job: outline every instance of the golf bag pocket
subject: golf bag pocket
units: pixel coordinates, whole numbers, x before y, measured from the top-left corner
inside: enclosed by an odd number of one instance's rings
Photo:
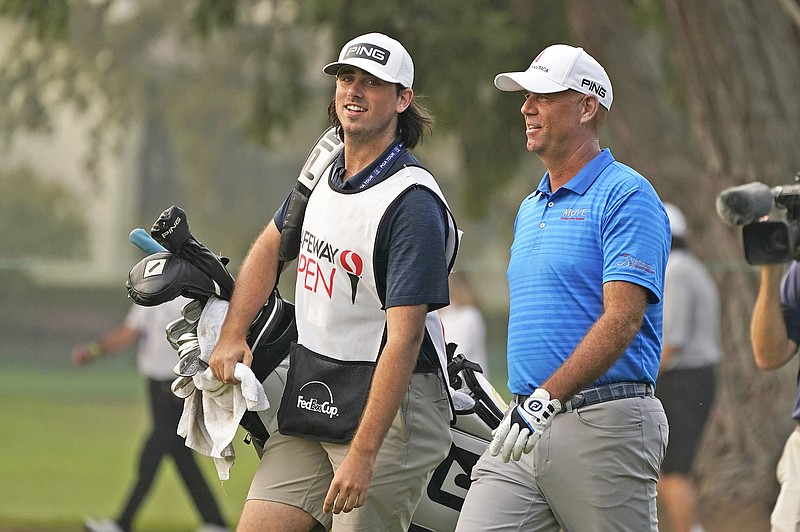
[[[337,360],[317,353],[293,341],[289,354],[290,360],[286,384],[277,417],[279,430],[282,434],[331,443],[348,443],[354,435],[365,407],[375,367],[375,362],[357,362]]]

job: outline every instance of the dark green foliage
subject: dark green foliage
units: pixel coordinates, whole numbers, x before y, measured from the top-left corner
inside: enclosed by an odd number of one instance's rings
[[[101,112],[91,127],[94,146],[86,162],[89,176],[96,176],[98,159],[105,150],[117,148],[119,140],[107,133],[110,125],[128,126],[147,112],[145,86],[157,88],[168,133],[174,136],[177,170],[187,176],[189,196],[204,207],[216,186],[214,168],[233,135],[270,149],[314,105],[329,98],[330,85],[311,65],[335,56],[339,46],[358,33],[381,31],[402,40],[414,58],[417,72],[415,87],[437,120],[433,134],[456,138],[464,159],[460,202],[472,217],[480,217],[496,191],[511,177],[524,150],[518,99],[496,90],[491,81],[499,71],[525,68],[537,52],[551,42],[568,41],[564,8],[561,2],[521,0],[476,0],[466,3],[456,0],[391,0],[379,4],[366,0],[307,0],[299,3],[279,0],[266,4],[235,0],[202,0],[187,6],[166,0],[134,4],[137,8],[123,17],[111,16],[112,4],[88,2],[0,0],[0,14],[26,22],[28,32],[16,43],[13,59],[0,67],[0,99],[8,102],[12,94],[19,94],[4,121],[0,121],[0,140],[7,140],[18,130],[46,131],[51,127],[49,112],[53,102],[44,95],[56,88],[55,101],[71,104],[78,112],[89,111],[91,101]],[[33,54],[18,53],[32,40],[39,42]],[[320,35],[330,35],[331,50],[321,46]],[[320,125],[324,124],[324,102],[320,107]],[[267,17],[255,11],[268,7]]]
[[[206,37],[215,29],[226,29],[235,26],[238,0],[199,0],[191,21],[193,27],[201,36]]]
[[[53,39],[63,39],[67,36],[70,13],[70,8],[68,0],[0,0],[0,14],[25,21],[33,28],[37,37],[44,40]]]

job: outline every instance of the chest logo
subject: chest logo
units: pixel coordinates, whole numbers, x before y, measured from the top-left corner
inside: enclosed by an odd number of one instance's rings
[[[350,280],[351,288],[352,303],[354,304],[357,292],[358,285],[363,269],[363,259],[356,253],[350,250],[344,250],[340,256],[340,262],[343,268],[346,272]]]

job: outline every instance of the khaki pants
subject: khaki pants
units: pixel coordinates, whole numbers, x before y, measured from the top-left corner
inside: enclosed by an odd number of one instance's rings
[[[772,532],[794,532],[800,529],[800,426],[790,434],[785,444],[783,452],[777,466],[777,479],[780,484],[781,488],[770,518]]]
[[[573,411],[558,414],[531,453],[524,455],[520,461],[504,464],[500,458],[484,453],[472,471],[473,479],[458,521],[457,532],[515,531],[556,532],[561,529],[565,532],[657,532],[656,485],[668,438],[667,419],[660,401],[653,397],[634,397],[580,407]]]
[[[449,401],[439,375],[431,373],[413,374],[407,393],[378,454],[370,487],[365,505],[351,512],[335,515],[322,513],[322,506],[335,469],[342,461],[349,447],[345,445],[316,442],[277,433],[270,437],[250,488],[248,499],[269,500],[301,508],[318,520],[327,529],[352,532],[406,531],[431,473],[448,454],[451,442]]]

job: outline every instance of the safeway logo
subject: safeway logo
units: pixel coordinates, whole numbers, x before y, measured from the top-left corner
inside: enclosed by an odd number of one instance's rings
[[[343,269],[345,270],[350,280],[351,286],[351,300],[354,305],[357,292],[358,285],[363,269],[363,259],[355,252],[351,250],[344,250],[341,254],[339,259]]]

